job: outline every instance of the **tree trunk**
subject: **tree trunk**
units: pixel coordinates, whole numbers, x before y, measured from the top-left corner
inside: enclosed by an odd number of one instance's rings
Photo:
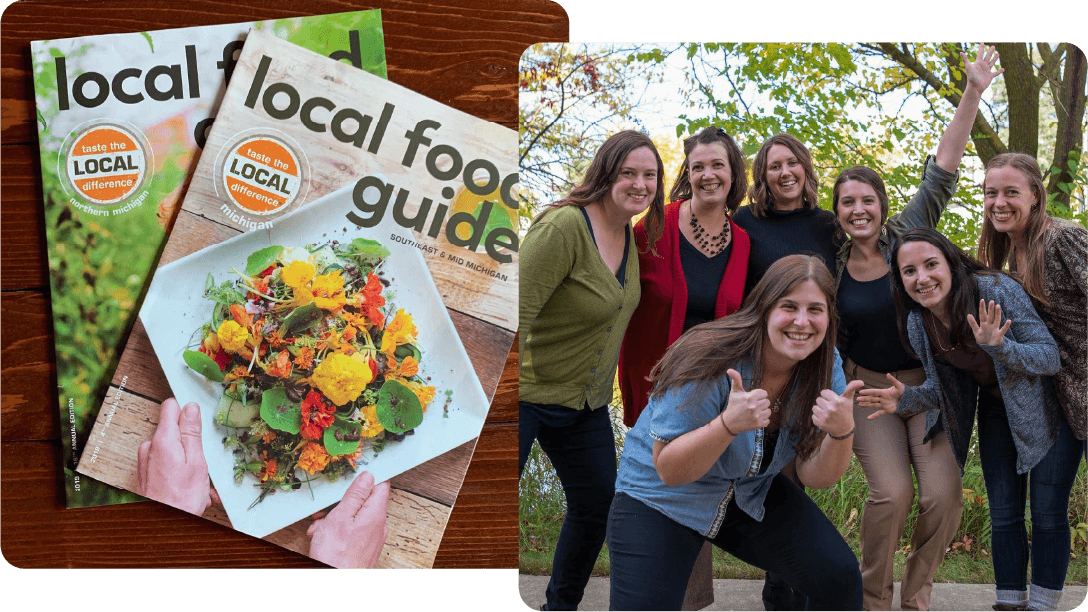
[[[1005,69],[1004,80],[1008,96],[1009,124],[1008,150],[1025,153],[1034,157],[1038,155],[1040,82],[1036,76],[1027,45],[1023,43],[995,43],[1000,56],[1000,65]]]
[[[1083,130],[1086,102],[1086,76],[1088,76],[1088,62],[1082,52],[1075,45],[1068,45],[1059,96],[1054,106],[1057,116],[1057,129],[1054,156],[1051,164],[1059,169],[1050,175],[1047,187],[1048,193],[1055,195],[1058,203],[1067,207],[1070,203],[1070,193],[1061,191],[1058,187],[1059,183],[1073,184],[1074,175],[1067,166],[1070,152],[1074,152],[1079,164],[1083,164],[1082,149]]]

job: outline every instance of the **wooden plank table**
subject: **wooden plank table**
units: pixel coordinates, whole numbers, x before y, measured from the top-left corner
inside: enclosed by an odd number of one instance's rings
[[[304,556],[161,504],[147,503],[69,510],[64,507],[52,331],[49,310],[29,45],[30,40],[244,21],[381,7],[390,80],[476,116],[516,130],[517,72],[520,53],[533,42],[566,40],[569,25],[560,6],[540,0],[473,0],[439,5],[393,0],[374,6],[324,0],[306,0],[290,3],[249,0],[227,3],[198,0],[181,5],[169,2],[131,3],[119,1],[63,2],[26,0],[5,11],[0,39],[2,204],[0,223],[0,372],[2,391],[0,410],[0,530],[5,560],[19,567],[305,567],[321,565]],[[434,562],[436,568],[513,568],[517,566],[516,381],[516,342],[507,357],[494,402]]]

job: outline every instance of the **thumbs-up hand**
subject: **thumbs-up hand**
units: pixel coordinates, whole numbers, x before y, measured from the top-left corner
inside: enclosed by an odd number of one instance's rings
[[[765,427],[769,424],[771,414],[770,403],[767,392],[762,389],[745,390],[741,376],[735,369],[729,369],[726,374],[733,380],[727,406],[721,420],[726,426],[729,432],[735,435],[745,431],[753,430]]]
[[[867,417],[869,421],[885,414],[895,414],[898,402],[904,393],[905,386],[889,372],[886,376],[893,386],[885,389],[865,389],[861,391],[858,401],[860,407],[871,408],[878,409]]]
[[[849,434],[854,428],[853,411],[853,401],[855,393],[865,384],[860,380],[854,380],[848,384],[843,394],[839,395],[828,389],[821,391],[812,410],[812,421],[819,429],[836,437],[841,437]]]

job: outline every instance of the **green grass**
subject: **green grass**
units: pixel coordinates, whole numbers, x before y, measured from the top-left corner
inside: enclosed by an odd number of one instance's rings
[[[565,512],[561,486],[546,457],[535,443],[520,483],[519,512],[519,550],[520,572],[527,574],[545,575],[550,573],[552,555]],[[966,466],[964,477],[965,503],[960,525],[951,547],[935,576],[936,582],[975,583],[993,583],[987,496],[977,455],[972,451]],[[807,491],[838,529],[855,553],[859,554],[858,529],[868,491],[864,475],[855,458],[839,483],[827,489]],[[1088,469],[1082,461],[1070,500],[1070,521],[1073,533],[1073,543],[1066,585],[1088,585],[1088,525],[1085,520],[1088,503]],[[716,578],[745,579],[762,579],[764,573],[715,548],[714,553],[714,574]],[[895,558],[895,578],[900,581],[909,546],[909,538],[917,518],[916,507],[909,517]],[[601,553],[594,567],[594,575],[607,576],[609,572],[607,546]],[[622,449],[625,430],[615,409],[613,415],[618,449]]]

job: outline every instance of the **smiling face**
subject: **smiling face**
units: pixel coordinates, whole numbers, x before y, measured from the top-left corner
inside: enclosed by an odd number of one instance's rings
[[[774,208],[778,210],[791,210],[801,207],[805,180],[805,172],[802,164],[795,153],[785,145],[775,144],[769,149],[767,159],[766,183],[774,201]]]
[[[898,249],[897,262],[904,289],[909,297],[922,306],[930,310],[943,321],[947,321],[946,310],[949,295],[952,289],[952,273],[946,258],[936,246],[924,241],[910,241],[902,244]]]
[[[814,280],[805,280],[796,286],[773,305],[767,319],[766,335],[764,339],[764,362],[769,364],[772,360],[780,367],[787,367],[803,360],[819,348],[825,338],[829,322],[828,299]]]
[[[1002,167],[989,169],[986,174],[984,184],[984,214],[998,232],[1009,234],[1014,240],[1018,239],[1025,229],[1032,211],[1032,206],[1038,204],[1038,198],[1034,193],[1026,175],[1015,167],[1008,165]]]
[[[658,169],[655,154],[647,147],[641,147],[632,151],[626,156],[610,189],[603,199],[604,207],[612,212],[629,218],[644,211],[653,199],[657,191]]]
[[[874,238],[880,234],[882,218],[881,202],[874,188],[870,185],[860,181],[848,180],[841,184],[836,207],[837,218],[843,230],[855,240],[864,240]]]
[[[692,202],[701,206],[724,206],[732,183],[732,175],[727,152],[725,146],[720,142],[705,144],[697,144],[687,157],[689,177],[692,188]]]

